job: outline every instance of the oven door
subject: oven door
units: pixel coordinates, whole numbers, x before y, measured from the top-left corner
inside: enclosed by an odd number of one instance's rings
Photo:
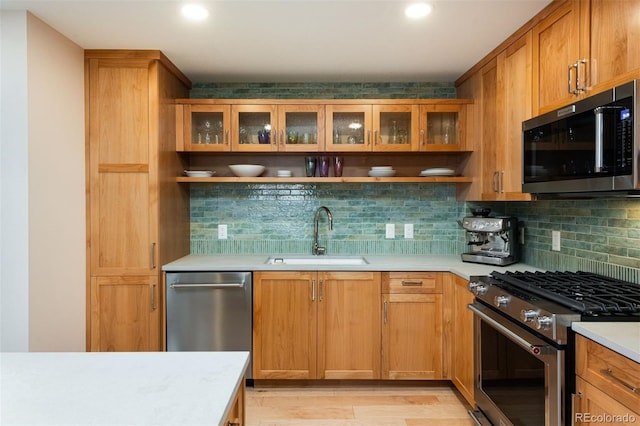
[[[475,392],[477,407],[495,426],[510,425],[551,426],[564,425],[563,412],[564,351],[557,348],[526,330],[490,308],[477,301],[472,305],[468,305],[474,314]]]

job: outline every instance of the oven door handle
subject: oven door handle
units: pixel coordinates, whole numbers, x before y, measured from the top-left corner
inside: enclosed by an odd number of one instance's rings
[[[506,327],[495,318],[489,315],[473,304],[467,305],[474,313],[476,315],[488,323],[524,349],[528,351],[533,355],[537,357],[550,352],[549,349],[554,349],[548,345],[542,344],[536,344],[532,343]]]

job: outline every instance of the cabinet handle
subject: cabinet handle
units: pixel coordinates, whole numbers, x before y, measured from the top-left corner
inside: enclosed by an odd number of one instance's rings
[[[603,369],[602,368],[601,373],[609,377],[616,382],[627,388],[630,391],[634,393],[640,393],[640,389],[628,383],[622,379],[614,375],[614,371],[610,368],[606,368],[608,369]]]
[[[315,280],[311,280],[312,294],[312,301],[315,301]]]
[[[421,286],[423,285],[423,281],[408,281],[402,280],[401,284],[403,285],[401,286]]]
[[[367,133],[367,145],[370,145],[371,141],[371,130],[368,130]]]
[[[285,146],[286,144],[286,136],[283,129],[281,129],[280,132],[280,145]]]
[[[582,400],[582,396],[583,396],[581,392],[577,392],[579,393],[572,394],[571,403],[571,409],[572,417],[571,426],[575,426],[576,424],[576,420],[575,415],[577,406],[581,413],[582,409],[581,402],[579,405],[576,403],[576,399]]]
[[[585,71],[586,69],[587,60],[585,59],[579,59],[576,63],[576,89],[575,87],[576,92],[574,93],[578,94],[586,91],[586,85],[580,86],[581,81],[580,72],[580,66],[581,64],[585,67]]]
[[[384,324],[387,324],[388,318],[388,302],[386,301],[384,301],[383,308],[383,318]]]
[[[153,284],[151,287],[151,311],[154,311],[156,308],[156,295],[155,297],[156,291],[156,284]]]
[[[156,243],[154,242],[151,243],[150,256],[150,269],[154,269],[156,268],[155,253]]]
[[[568,93],[572,94],[576,94],[575,93],[573,90],[571,80],[571,72],[572,70],[575,66],[575,64],[569,64],[568,67],[567,79],[568,83]]]
[[[225,144],[229,144],[229,133],[230,135],[229,129],[226,129],[225,131],[224,142]]]
[[[503,193],[504,191],[503,185],[504,171],[499,171],[498,174],[498,185],[499,193]]]
[[[426,130],[422,129],[420,131],[420,144],[424,145],[426,144],[425,135],[425,131]]]
[[[320,280],[319,283],[319,301],[323,301],[323,280]]]
[[[381,144],[381,134],[380,136],[378,130],[375,130],[374,133],[374,144]],[[380,141],[379,139],[380,137]]]
[[[493,192],[498,192],[498,171],[494,171],[493,176]]]

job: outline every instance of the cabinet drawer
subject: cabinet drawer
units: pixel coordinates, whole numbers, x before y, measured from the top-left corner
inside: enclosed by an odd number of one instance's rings
[[[386,294],[391,293],[403,293],[407,294],[416,293],[442,293],[442,273],[428,272],[382,272],[382,292]]]
[[[640,407],[640,364],[613,351],[583,336],[576,335],[576,374],[627,407]]]

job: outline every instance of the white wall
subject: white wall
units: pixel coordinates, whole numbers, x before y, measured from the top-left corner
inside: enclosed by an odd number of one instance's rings
[[[83,50],[34,16],[25,12],[2,12],[2,152],[1,191],[2,214],[0,231],[2,236],[0,299],[2,311],[2,336],[0,349],[10,351],[84,351],[86,335],[85,193],[84,154],[84,79]],[[6,64],[4,60],[7,44],[11,59],[18,58],[20,66],[9,67],[11,74],[5,78]],[[5,20],[13,22],[15,28],[5,28]],[[20,83],[18,91],[13,88],[16,81]],[[24,106],[14,111],[16,104]]]
[[[9,351],[27,351],[29,343],[28,329],[29,323],[28,288],[28,165],[27,84],[27,21],[25,12],[0,12],[0,186],[0,350]]]

